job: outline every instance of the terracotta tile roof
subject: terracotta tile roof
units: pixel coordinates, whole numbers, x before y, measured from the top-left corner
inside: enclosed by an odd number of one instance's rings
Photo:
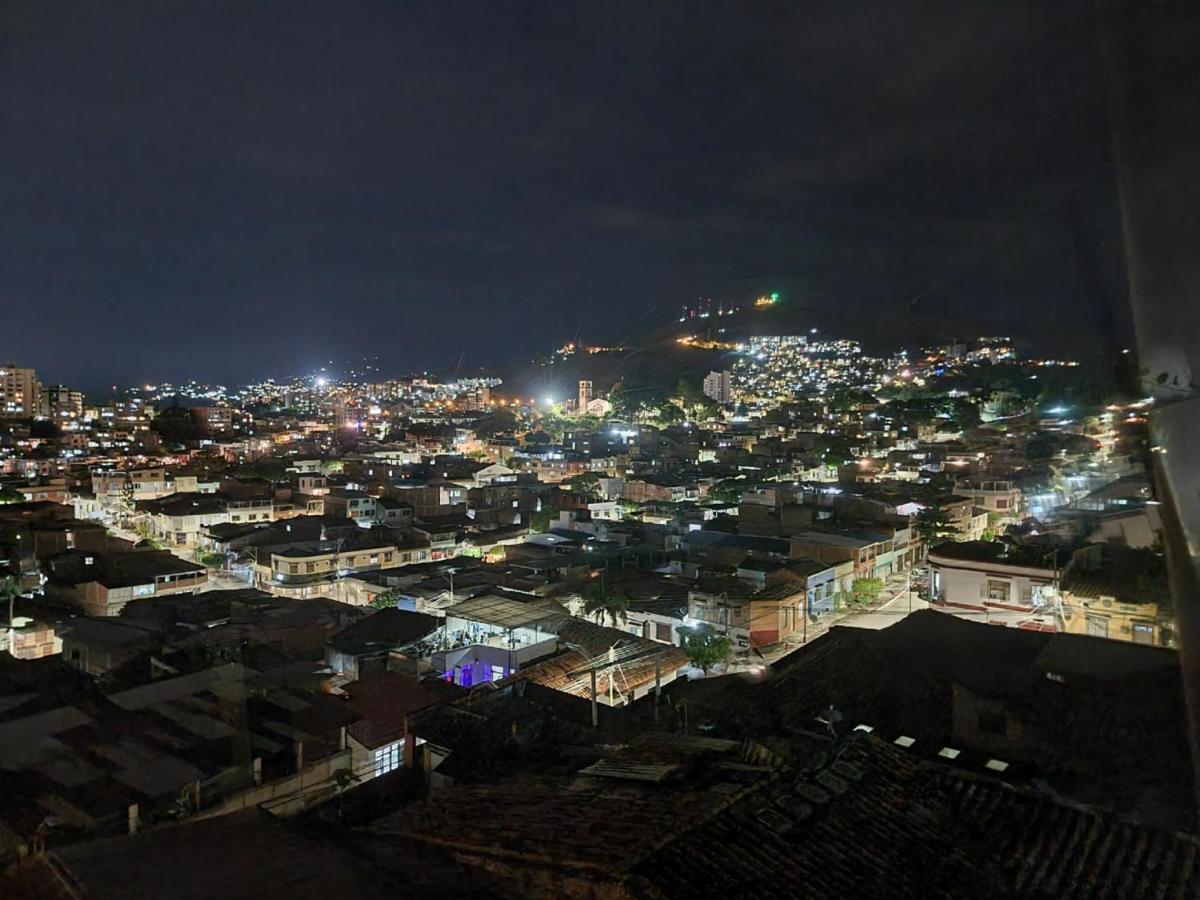
[[[724,754],[693,767],[632,756],[601,760],[604,777],[519,777],[496,783],[451,786],[432,799],[379,820],[369,831],[372,840],[413,841],[453,852],[460,861],[495,878],[498,894],[516,882],[528,898],[574,895],[641,898],[908,897],[966,898],[1023,896],[1097,898],[1200,896],[1200,844],[1195,837],[1142,826],[1056,800],[1052,796],[920,758],[867,735],[844,740],[817,766],[801,772],[744,765]]]
[[[953,745],[969,751],[987,746],[990,737],[964,735],[954,716],[969,710],[972,697],[1000,705],[1011,722],[1019,723],[1021,736],[1004,742],[1006,759],[1028,761],[1034,773],[1065,794],[1174,827],[1189,827],[1195,813],[1190,802],[1191,762],[1184,726],[1186,719],[1178,657],[1173,651],[1082,636],[1045,634],[973,623],[933,610],[916,612],[883,631],[836,627],[779,662],[761,682],[717,677],[673,684],[666,690],[676,705],[686,699],[693,722],[713,722],[716,736],[792,742],[818,726],[815,720],[832,706],[842,715],[845,728],[864,722],[884,734],[913,736],[922,747]]]
[[[770,788],[755,788],[732,806],[637,862],[629,885],[631,895],[656,898],[713,895],[756,897],[1112,897],[1200,896],[1200,845],[1194,837],[1148,828],[1058,802],[1046,795],[922,760],[869,736],[848,742],[830,766],[796,780],[776,779]]]

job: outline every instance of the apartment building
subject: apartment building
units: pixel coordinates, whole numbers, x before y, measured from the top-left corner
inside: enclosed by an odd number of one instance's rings
[[[0,418],[32,418],[40,412],[40,388],[34,369],[21,367],[14,363],[0,364]]]

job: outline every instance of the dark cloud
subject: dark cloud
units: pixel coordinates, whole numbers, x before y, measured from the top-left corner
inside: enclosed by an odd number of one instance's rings
[[[1123,291],[1091,3],[968,3],[904,0],[847,3],[307,3],[28,4],[8,9],[0,69],[6,99],[0,112],[0,356],[25,359],[56,379],[88,383],[195,375],[230,379],[303,369],[331,357],[379,353],[397,371],[446,363],[523,358],[587,327],[599,340],[700,294],[733,298],[770,285],[848,329],[893,338],[914,330],[895,306],[938,282],[939,327],[997,327],[1086,349],[1097,310],[1119,303]],[[1071,328],[1042,327],[1049,309]]]

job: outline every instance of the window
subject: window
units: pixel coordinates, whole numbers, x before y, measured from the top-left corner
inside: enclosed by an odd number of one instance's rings
[[[1010,583],[1006,581],[988,579],[987,584],[987,598],[994,601],[1007,602],[1010,596]]]
[[[400,740],[374,751],[374,775],[377,777],[399,768],[400,762]]]
[[[1150,624],[1143,624],[1133,623],[1132,630],[1133,642],[1141,644],[1153,644],[1155,627]]]
[[[996,509],[1007,509],[1009,505],[1009,502],[1007,498],[996,498]]]
[[[1087,635],[1106,638],[1108,637],[1108,623],[1107,619],[1094,616],[1087,617]]]
[[[290,563],[289,566],[289,573],[294,575],[298,573],[298,563]]]
[[[306,573],[311,573],[315,572],[316,568],[316,562],[307,562],[305,565],[305,569]]]

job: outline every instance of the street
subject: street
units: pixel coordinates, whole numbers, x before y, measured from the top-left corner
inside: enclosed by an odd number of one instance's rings
[[[894,624],[911,612],[929,608],[928,602],[917,598],[915,590],[907,593],[903,588],[879,608],[854,615],[838,623],[855,627],[875,629],[882,629]]]
[[[929,602],[919,599],[915,586],[910,588],[908,575],[893,575],[887,581],[881,594],[891,598],[879,606],[868,610],[861,610],[851,607],[827,614],[819,620],[809,622],[807,629],[806,640],[802,642],[793,638],[763,650],[760,654],[752,653],[746,662],[750,665],[770,665],[817,638],[836,625],[874,629],[882,629],[894,624],[912,612],[929,608]]]

